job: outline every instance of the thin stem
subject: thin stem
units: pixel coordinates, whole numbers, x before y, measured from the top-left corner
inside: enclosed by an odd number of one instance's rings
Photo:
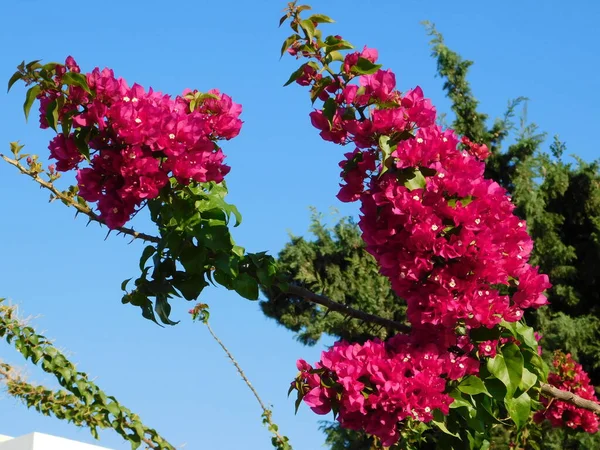
[[[278,448],[291,450],[292,448],[288,442],[288,438],[280,435],[276,430],[278,426],[271,421],[272,411],[266,407],[258,393],[245,374],[243,370],[235,358],[224,344],[214,332],[207,320],[204,323],[212,337],[220,346],[237,370],[243,380],[253,394],[263,411],[263,417],[265,422],[279,444]]]

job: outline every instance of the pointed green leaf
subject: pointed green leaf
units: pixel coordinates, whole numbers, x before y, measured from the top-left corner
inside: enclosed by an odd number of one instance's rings
[[[26,99],[24,103],[23,108],[26,120],[27,121],[32,106],[37,97],[41,93],[41,88],[39,85],[35,85],[29,89],[26,94]]]
[[[472,395],[483,394],[491,396],[486,387],[484,383],[479,377],[471,375],[466,377],[457,387],[458,390],[466,394]]]
[[[528,393],[522,393],[519,397],[513,398],[509,398],[505,399],[505,405],[510,416],[516,425],[519,430],[528,422],[531,414],[531,399]]]
[[[365,75],[372,74],[378,71],[382,66],[381,64],[376,64],[365,58],[359,57],[357,63],[350,69],[353,73],[361,75]]]
[[[327,16],[322,14],[313,14],[307,19],[314,23],[334,23],[334,20]]]
[[[86,76],[80,73],[68,72],[63,75],[61,79],[62,83],[68,85],[73,86],[77,86],[83,89],[87,92],[91,94],[91,91],[88,85]]]
[[[12,87],[18,80],[22,79],[23,74],[19,71],[16,71],[11,77],[8,82],[8,88],[7,92],[10,92],[10,90]]]

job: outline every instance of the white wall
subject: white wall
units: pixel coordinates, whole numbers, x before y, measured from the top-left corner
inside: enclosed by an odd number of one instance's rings
[[[75,441],[40,433],[33,433],[13,439],[3,440],[7,436],[0,436],[0,450],[111,450],[107,448],[83,443]]]

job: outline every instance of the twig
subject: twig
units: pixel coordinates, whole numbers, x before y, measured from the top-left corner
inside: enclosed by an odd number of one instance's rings
[[[106,225],[103,219],[102,219],[87,206],[79,203],[74,200],[57,189],[52,183],[45,180],[39,176],[37,172],[27,169],[24,165],[20,164],[18,160],[7,157],[6,155],[0,154],[0,157],[10,164],[14,166],[22,173],[30,177],[42,187],[50,191],[59,199],[70,206],[74,207],[79,212],[86,215],[90,220]],[[121,227],[116,229],[120,233],[131,236],[134,238],[149,242],[160,243],[160,238],[140,232],[134,230],[133,228]]]
[[[408,325],[358,310],[344,304],[339,303],[321,295],[316,294],[302,287],[293,285],[289,285],[286,291],[289,294],[302,298],[306,300],[326,307],[331,310],[359,319],[365,322],[377,324],[389,329],[393,329],[407,334],[411,329]]]
[[[576,406],[584,409],[589,410],[597,414],[600,414],[600,404],[594,401],[585,399],[571,392],[562,390],[555,387],[551,385],[546,383],[541,383],[541,392],[547,396],[570,403]]]
[[[288,442],[288,438],[279,434],[277,430],[277,425],[273,423],[271,419],[272,411],[266,407],[258,393],[245,374],[243,370],[237,361],[227,348],[214,332],[207,320],[203,321],[212,337],[221,347],[237,370],[243,380],[255,397],[260,406],[263,411],[263,417],[265,422],[274,436],[279,445],[277,448],[286,449],[292,449]]]

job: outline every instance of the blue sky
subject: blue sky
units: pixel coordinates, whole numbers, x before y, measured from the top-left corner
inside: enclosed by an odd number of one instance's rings
[[[68,8],[38,0],[17,0],[2,6],[0,80],[8,80],[20,60],[60,61],[72,54],[85,70],[107,66],[128,80],[174,95],[186,88],[219,88],[244,106],[242,135],[223,146],[232,170],[228,178],[231,199],[244,214],[244,222],[235,232],[236,240],[250,250],[276,252],[287,242],[289,232],[305,234],[311,205],[325,211],[332,205],[351,215],[355,210],[335,200],[342,149],[321,141],[308,119],[311,106],[304,88],[281,86],[298,64],[292,57],[279,61],[279,48],[288,30],[276,28],[285,2],[127,1],[79,2]],[[203,326],[188,321],[189,302],[175,303],[173,317],[183,319],[179,326],[162,329],[141,318],[137,309],[120,304],[120,281],[136,274],[141,245],[113,235],[105,241],[105,231],[73,216],[73,212],[58,203],[48,204],[48,194],[3,162],[0,166],[0,295],[18,303],[24,316],[37,316],[32,322],[75,360],[104,390],[118,398],[174,444],[200,450],[269,449],[269,433],[261,426],[259,406]],[[419,84],[442,112],[449,110],[420,21],[434,21],[452,49],[475,61],[470,78],[482,110],[493,118],[502,114],[508,100],[523,95],[531,99],[527,114],[541,129],[566,141],[569,151],[590,160],[600,156],[596,136],[600,114],[597,48],[600,37],[600,4],[594,0],[546,1],[542,10],[538,3],[510,0],[502,2],[454,1],[313,1],[314,9],[338,20],[328,29],[361,47],[365,44],[379,49],[381,62],[395,70],[401,91]],[[227,291],[207,290],[201,299],[211,305],[213,328],[233,352],[266,402],[274,405],[274,417],[297,450],[321,449],[323,438],[317,427],[317,418],[303,406],[295,417],[293,400],[286,397],[288,382],[296,375],[295,360],[301,357],[313,362],[325,344],[310,349],[297,344],[290,333],[263,317],[256,302],[246,301]],[[34,120],[25,125],[21,107],[24,91],[20,86],[7,95],[0,88],[0,151],[8,152],[8,141],[20,140],[30,152],[45,155],[51,132],[39,130]],[[17,435],[38,431],[93,443],[88,431],[38,415],[2,393],[0,397],[0,434]],[[130,448],[115,433],[103,432],[101,444],[116,449]],[[51,379],[37,368],[25,366],[29,381],[51,384]],[[0,358],[16,364],[22,364],[14,349],[0,343]],[[152,230],[146,218],[136,218],[136,227]]]

